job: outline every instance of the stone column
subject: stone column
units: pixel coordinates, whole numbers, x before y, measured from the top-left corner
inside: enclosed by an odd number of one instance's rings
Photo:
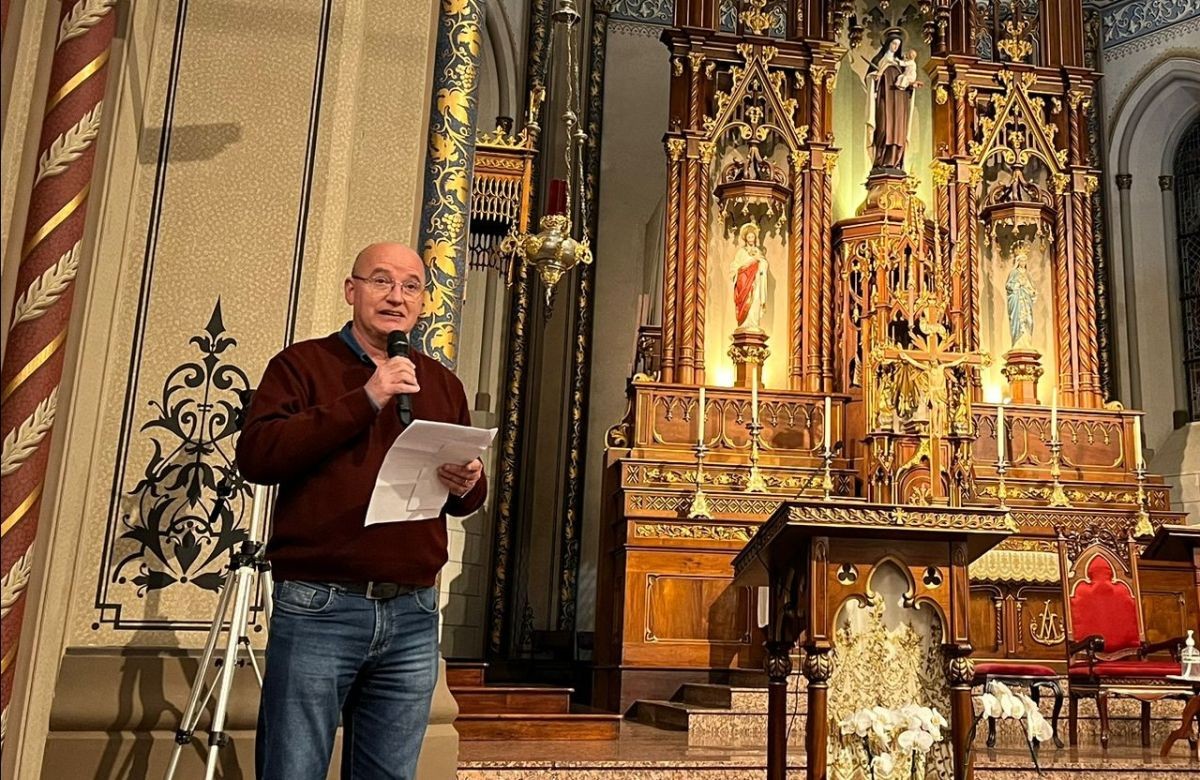
[[[1183,316],[1181,299],[1182,287],[1180,263],[1177,235],[1176,206],[1172,175],[1159,175],[1158,180],[1162,199],[1164,244],[1168,251],[1165,258],[1168,293],[1168,309],[1173,360],[1173,374],[1176,403],[1175,410],[1186,412],[1189,407],[1187,379],[1182,360],[1185,353]]]
[[[67,0],[62,3],[39,144],[38,163],[28,209],[6,352],[0,372],[0,436],[3,440],[0,462],[0,525],[3,602],[0,614],[2,657],[0,661],[0,720],[7,721],[20,633],[48,464],[76,275],[80,264],[88,198],[91,191],[97,139],[103,114],[107,69],[116,23],[113,0],[91,2]]]
[[[1126,173],[1118,173],[1115,178],[1118,191],[1119,217],[1121,233],[1121,250],[1125,299],[1125,306],[1127,349],[1126,359],[1128,364],[1130,386],[1126,406],[1132,409],[1141,409],[1142,400],[1136,297],[1136,282],[1134,244],[1132,223],[1131,196],[1132,174]]]
[[[417,327],[414,340],[424,352],[453,370],[457,365],[458,333],[465,282],[469,211],[477,106],[477,91],[483,17],[482,0],[443,0],[439,17],[430,116],[429,145],[425,176],[420,244],[428,275],[425,313]]]

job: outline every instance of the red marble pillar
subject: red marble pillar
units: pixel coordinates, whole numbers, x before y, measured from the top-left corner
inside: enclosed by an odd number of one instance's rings
[[[40,137],[35,181],[28,209],[7,344],[0,372],[0,438],[3,442],[0,457],[0,566],[4,599],[0,619],[0,706],[7,719],[27,587],[33,565],[33,550],[43,495],[76,277],[80,265],[87,204],[91,190],[97,138],[103,114],[107,67],[116,24],[115,0],[63,0],[60,15]]]

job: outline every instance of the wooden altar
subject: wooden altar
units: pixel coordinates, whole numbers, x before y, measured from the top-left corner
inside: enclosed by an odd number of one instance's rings
[[[817,780],[828,776],[827,743],[829,739],[828,686],[834,663],[832,652],[838,612],[849,599],[870,602],[880,598],[870,586],[875,568],[892,561],[904,571],[907,589],[902,598],[914,605],[932,605],[942,623],[941,643],[949,686],[951,742],[956,777],[968,777],[970,735],[973,719],[969,654],[972,648],[967,606],[969,589],[968,564],[1016,530],[1005,510],[938,507],[909,507],[823,500],[783,503],[734,560],[735,584],[769,588],[770,597],[766,667],[770,680],[767,758],[769,780],[784,780],[787,765],[786,712],[787,678],[791,671],[791,651],[799,638],[803,645],[803,673],[808,680],[805,752],[808,777]],[[880,672],[880,687],[896,684],[884,669]]]
[[[1106,398],[1095,231],[1100,176],[1089,129],[1095,73],[1085,65],[1080,0],[1050,4],[745,0],[731,17],[718,0],[676,0],[674,26],[662,35],[670,54],[671,97],[664,146],[667,182],[661,320],[644,327],[625,417],[608,432],[598,583],[594,696],[597,706],[624,713],[639,698],[667,699],[685,682],[722,681],[731,669],[762,669],[764,658],[755,589],[735,580],[732,562],[761,525],[789,500],[856,498],[884,506],[1007,510],[1015,531],[971,566],[967,610],[976,659],[1043,662],[1065,669],[1062,599],[1055,544],[1059,534],[1100,539],[1148,538],[1159,524],[1179,521],[1160,477],[1146,473],[1141,457],[1140,414]],[[912,127],[901,165],[883,165],[866,125],[871,78],[879,85],[893,39],[895,67],[911,48],[919,69],[908,100]],[[1169,637],[1196,626],[1196,593],[1190,572],[1175,564],[1146,561],[1141,569],[1147,635]],[[741,270],[762,262],[761,283]]]

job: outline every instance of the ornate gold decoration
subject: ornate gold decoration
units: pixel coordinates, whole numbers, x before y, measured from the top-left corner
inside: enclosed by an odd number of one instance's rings
[[[643,539],[681,540],[735,542],[748,542],[751,536],[751,529],[744,526],[729,525],[673,524],[648,524],[636,523],[634,530],[634,537]]]
[[[763,35],[771,26],[771,15],[765,11],[766,0],[746,0],[746,10],[741,11],[740,18],[744,25],[757,35]]]
[[[803,660],[802,669],[803,673],[810,685],[824,683],[828,681],[833,673],[834,667],[834,661],[831,653],[826,651],[815,651],[810,649],[806,653]]]
[[[453,369],[457,363],[457,333],[463,296],[466,267],[467,218],[470,202],[478,68],[481,46],[482,7],[479,0],[465,0],[459,3],[441,3],[436,53],[434,94],[430,114],[429,151],[426,167],[421,239],[423,258],[428,274],[424,311],[415,339],[422,351]]]
[[[1026,16],[1015,20],[1009,20],[1004,23],[1005,35],[996,45],[1000,52],[1015,62],[1024,62],[1029,58],[1034,48],[1030,40],[1031,34],[1032,20]]]
[[[947,680],[951,685],[960,686],[969,686],[973,682],[974,676],[974,663],[968,656],[951,656],[947,662]]]
[[[1067,152],[1057,148],[1054,141],[1057,129],[1046,117],[1045,99],[1031,96],[1030,90],[1036,80],[1036,74],[1032,72],[1017,73],[1006,68],[999,71],[997,76],[1004,88],[999,94],[999,100],[993,102],[992,116],[981,114],[979,118],[980,140],[969,142],[969,149],[974,163],[981,164],[998,153],[1006,163],[1025,165],[1034,157],[1039,158],[1054,173],[1062,172],[1067,163]]]
[[[934,89],[934,96],[937,104],[942,105],[946,104],[948,101],[948,94],[945,85],[939,82]]]
[[[665,143],[669,159],[673,162],[677,162],[681,160],[686,149],[686,140],[681,138],[668,138]]]
[[[878,527],[901,526],[916,528],[1010,532],[1016,530],[1011,517],[1007,513],[981,512],[932,506],[898,506],[886,509],[881,507],[849,507],[806,504],[789,507],[787,515],[788,521],[808,523],[818,522],[844,526],[871,526]]]
[[[856,737],[843,738],[837,724],[856,711],[878,705],[894,709],[911,704],[930,707],[946,716],[950,713],[949,691],[941,649],[941,623],[935,619],[931,625],[913,625],[919,614],[910,607],[903,608],[895,627],[890,629],[885,621],[887,603],[895,594],[872,594],[864,608],[853,609],[853,623],[847,614],[851,605],[843,606],[834,638],[836,665],[823,678],[828,681],[829,755],[835,767],[830,777],[870,777],[870,773],[854,772],[852,766],[865,764],[861,741]],[[948,757],[949,747],[943,743],[934,748],[929,758],[941,765]],[[907,776],[908,767],[904,766],[895,776]],[[941,772],[929,774],[942,778]],[[927,776],[918,770],[918,777]]]
[[[682,76],[684,71],[683,60],[681,57],[672,57],[671,62],[672,72],[674,76],[678,77]]]
[[[1052,551],[1034,550],[1022,550],[995,548],[988,551],[970,565],[970,576],[972,581],[983,582],[1005,582],[1058,583],[1060,579],[1059,562],[1057,553]]]
[[[1029,628],[1031,637],[1035,642],[1047,646],[1055,646],[1065,641],[1065,628],[1062,617],[1051,608],[1051,601],[1046,599],[1043,608],[1040,614],[1031,620]]]
[[[709,505],[713,515],[727,515],[737,517],[769,517],[779,506],[781,500],[767,496],[731,496],[709,495]],[[629,510],[637,512],[666,512],[682,517],[688,509],[689,501],[687,495],[668,495],[636,493],[628,498]]]

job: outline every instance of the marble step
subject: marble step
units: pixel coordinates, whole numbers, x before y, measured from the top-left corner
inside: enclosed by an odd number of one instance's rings
[[[688,683],[683,686],[672,700],[714,709],[730,710],[735,713],[765,713],[768,708],[768,691],[761,687],[737,687],[729,685],[716,684]],[[799,707],[805,712],[807,697],[800,693]],[[789,697],[795,697],[800,691],[793,689]]]

